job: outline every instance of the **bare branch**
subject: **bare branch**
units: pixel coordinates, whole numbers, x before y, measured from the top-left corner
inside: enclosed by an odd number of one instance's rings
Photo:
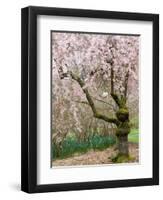
[[[100,99],[98,99],[95,97],[91,95],[91,97],[97,101],[104,103],[112,107],[113,107],[113,105]]]
[[[111,93],[111,95],[114,100],[119,107],[121,107],[121,102],[117,94],[113,93]]]
[[[114,47],[110,47],[110,51],[111,51],[113,58],[107,63],[110,63],[111,67],[111,95],[114,100],[119,107],[121,107],[121,103],[119,98],[117,94],[115,94],[114,87],[114,69],[113,71],[114,57],[115,59],[112,48]]]
[[[85,104],[89,106],[89,103],[85,101],[81,101],[73,100],[71,101],[78,103]]]
[[[88,102],[86,101],[85,101],[71,100],[74,101],[72,102],[83,104],[90,106]],[[110,104],[106,102],[95,98],[91,96],[93,98],[96,100],[106,104],[110,106],[112,106],[114,111],[116,111],[116,110],[113,106],[113,105]]]
[[[113,66],[111,64],[111,93],[114,93],[114,81],[113,83],[114,75]]]
[[[121,101],[118,95],[115,93],[114,88],[114,83],[113,78],[114,80],[114,74],[113,65],[112,64],[114,63],[111,63],[111,95],[114,100],[119,107],[123,106],[121,105]]]
[[[128,85],[129,74],[129,70],[128,70],[125,77],[124,85],[125,91],[124,89],[124,93],[125,99],[127,97],[127,93]]]

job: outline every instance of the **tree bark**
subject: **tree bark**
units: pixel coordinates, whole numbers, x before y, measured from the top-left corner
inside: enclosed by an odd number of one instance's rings
[[[116,134],[118,142],[117,142],[118,144],[119,156],[123,156],[127,157],[129,156],[128,143],[128,135],[130,132],[129,115],[129,113],[127,107],[123,107],[125,108],[120,108],[117,112],[116,114],[118,119],[120,122],[118,127],[117,128]]]
[[[128,135],[123,135],[121,136],[117,136],[118,141],[117,146],[119,151],[119,155],[129,156],[127,155],[129,155],[128,144]]]

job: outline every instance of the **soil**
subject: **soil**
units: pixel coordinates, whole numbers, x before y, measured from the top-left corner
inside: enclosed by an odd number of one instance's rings
[[[116,146],[112,146],[102,151],[96,150],[91,150],[84,154],[75,154],[71,157],[63,159],[57,159],[52,162],[52,165],[53,167],[58,166],[67,166],[82,165],[107,164],[113,164],[112,159],[117,153],[117,151]],[[129,143],[129,149],[130,157],[134,158],[127,162],[134,163],[139,161],[139,153],[138,144],[134,143]]]

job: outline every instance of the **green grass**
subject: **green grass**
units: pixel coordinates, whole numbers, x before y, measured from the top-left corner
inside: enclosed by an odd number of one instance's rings
[[[57,158],[63,159],[71,156],[75,153],[81,153],[79,154],[85,153],[91,149],[98,150],[102,150],[107,148],[111,146],[116,143],[116,138],[113,136],[102,136],[96,135],[89,138],[89,141],[83,142],[85,141],[80,142],[79,143],[75,137],[67,137],[65,141],[63,142],[62,149],[59,156]],[[56,156],[55,147],[56,146],[52,145],[52,158],[55,159],[56,159]]]
[[[128,138],[129,142],[138,143],[139,141],[139,130],[137,129],[131,129],[131,131],[129,135],[128,134]]]

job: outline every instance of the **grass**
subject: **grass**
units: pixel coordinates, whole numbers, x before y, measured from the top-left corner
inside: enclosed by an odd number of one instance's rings
[[[63,159],[71,156],[75,153],[79,153],[81,154],[85,153],[91,149],[98,150],[103,150],[111,146],[116,143],[116,138],[113,136],[102,136],[96,135],[89,138],[89,141],[83,142],[85,141],[80,142],[79,143],[75,137],[67,137],[65,141],[63,142],[62,149],[59,156],[57,158]],[[55,159],[56,159],[56,156],[55,147],[56,146],[52,145],[52,158]]]
[[[128,134],[128,138],[129,142],[138,143],[139,141],[139,130],[137,129],[131,129],[131,131],[129,135]]]

